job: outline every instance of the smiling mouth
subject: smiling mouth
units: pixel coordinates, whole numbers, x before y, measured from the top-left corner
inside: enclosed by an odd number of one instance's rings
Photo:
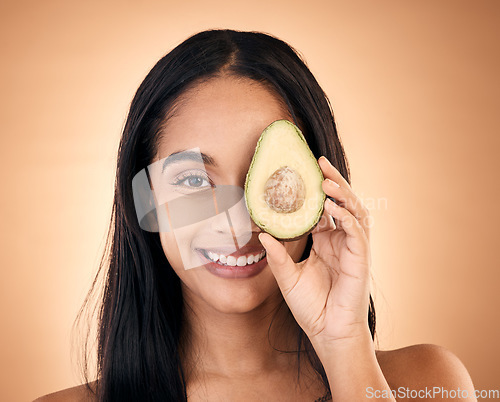
[[[237,256],[218,254],[214,252],[208,250],[202,249],[197,249],[200,253],[204,255],[207,259],[222,266],[229,266],[233,267],[237,266],[242,267],[254,264],[262,260],[266,255],[265,251],[258,253],[253,253],[245,255]]]

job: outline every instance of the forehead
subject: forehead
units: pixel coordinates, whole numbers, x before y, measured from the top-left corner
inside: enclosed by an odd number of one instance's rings
[[[195,147],[206,149],[215,148],[220,151],[229,151],[233,153],[238,149],[253,150],[262,131],[272,122],[279,119],[292,119],[283,100],[266,86],[250,79],[230,77],[215,78],[191,88],[182,94],[163,126],[162,134],[158,146],[158,157],[163,158],[174,152]]]

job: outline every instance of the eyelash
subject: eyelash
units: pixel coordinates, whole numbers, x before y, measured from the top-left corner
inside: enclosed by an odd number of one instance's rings
[[[207,181],[210,185],[211,186],[215,186],[208,176],[199,174],[193,174],[192,175],[193,171],[189,172],[187,172],[182,174],[180,177],[176,178],[174,182],[171,184],[178,186],[180,186],[193,189],[200,188],[204,188],[208,186],[203,186],[197,187],[182,185],[181,183],[193,177],[197,177],[202,178],[202,179]]]

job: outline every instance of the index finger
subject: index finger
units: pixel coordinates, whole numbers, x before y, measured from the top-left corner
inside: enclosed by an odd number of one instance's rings
[[[342,175],[332,164],[325,156],[321,156],[318,160],[320,167],[327,175],[328,176],[324,178],[329,178],[333,180],[339,184],[350,188],[350,184],[347,181]]]

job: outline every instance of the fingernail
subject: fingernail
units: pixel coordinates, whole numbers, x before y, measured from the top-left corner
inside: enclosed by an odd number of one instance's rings
[[[261,232],[258,236],[258,238],[261,243],[264,247],[265,248],[266,248],[265,243],[266,242],[263,242],[261,237],[262,235],[262,234]]]
[[[333,199],[329,197],[327,197],[326,200],[327,205],[332,208],[336,208],[340,206],[333,200],[335,199]]]
[[[336,230],[337,226],[336,226],[334,218],[330,215],[331,225],[332,223],[333,229],[334,230]]]
[[[331,167],[332,165],[328,158],[327,158],[323,155],[319,158],[323,158]]]
[[[339,184],[332,180],[327,178],[328,179],[326,179],[328,183],[335,185],[336,187],[340,187],[340,186]]]

